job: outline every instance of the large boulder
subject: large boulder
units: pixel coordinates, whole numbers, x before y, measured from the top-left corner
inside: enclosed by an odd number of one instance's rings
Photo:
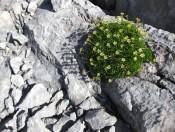
[[[173,132],[175,129],[174,125],[175,121],[174,117],[175,105],[175,101],[172,94],[167,90],[159,88],[159,87],[154,84],[151,83],[146,81],[142,81],[141,79],[137,78],[127,78],[123,79],[116,79],[113,83],[109,84],[103,84],[103,89],[105,93],[109,95],[109,96],[112,100],[117,106],[119,111],[122,115],[126,121],[130,123],[135,131],[144,132],[157,132],[164,131]]]
[[[148,43],[147,43],[154,52],[155,57],[157,61],[154,65],[149,63],[144,63],[142,70],[137,77],[129,77],[121,79],[115,79],[112,83],[108,83],[103,81],[101,86],[104,92],[110,97],[113,102],[117,107],[120,113],[127,122],[131,124],[131,125],[135,131],[144,132],[161,132],[159,131],[168,132],[174,132],[175,130],[174,123],[175,125],[175,114],[174,116],[175,108],[175,102],[174,93],[175,87],[174,68],[175,64],[174,49],[175,46],[173,42],[175,41],[175,35],[162,30],[159,30],[147,25],[145,27],[148,31],[150,37]]]
[[[75,105],[79,104],[85,99],[90,96],[93,91],[92,88],[92,84],[84,80],[79,68],[81,68],[79,59],[77,55],[78,50],[83,43],[82,37],[85,36],[85,32],[86,32],[90,24],[90,22],[105,15],[103,11],[99,8],[95,6],[87,0],[74,1],[68,6],[64,6],[65,2],[59,2],[51,1],[56,4],[54,4],[54,9],[58,12],[53,12],[45,10],[38,10],[34,19],[26,23],[25,32],[29,39],[35,52],[39,57],[42,62],[46,58],[63,72],[64,80],[67,90],[69,98]]]

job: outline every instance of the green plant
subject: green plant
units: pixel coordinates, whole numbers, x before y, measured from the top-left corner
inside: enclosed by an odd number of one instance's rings
[[[144,25],[140,23],[140,19],[137,18],[137,23],[124,19],[124,14],[120,14],[122,15],[118,17],[114,20],[110,22],[103,20],[98,20],[95,22],[95,26],[93,29],[93,33],[89,33],[88,37],[85,43],[81,49],[80,50],[81,55],[82,53],[83,60],[85,60],[88,65],[88,66],[92,72],[94,77],[99,78],[105,78],[109,79],[109,81],[114,78],[120,78],[128,76],[134,76],[140,71],[142,63],[145,61],[153,61],[153,55],[151,50],[146,45],[144,40],[147,36],[147,34],[142,25]]]

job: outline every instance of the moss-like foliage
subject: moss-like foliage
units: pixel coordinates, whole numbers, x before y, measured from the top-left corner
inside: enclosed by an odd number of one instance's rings
[[[153,61],[153,55],[151,50],[146,45],[144,40],[147,35],[146,31],[142,28],[143,24],[139,23],[140,19],[136,19],[137,23],[124,19],[122,14],[121,16],[117,17],[115,21],[114,20],[110,22],[103,20],[98,20],[95,22],[95,26],[93,29],[93,33],[90,33],[84,45],[80,50],[80,54],[81,53],[84,60],[85,60],[95,77],[100,78],[105,78],[109,79],[118,78],[122,78],[128,76],[133,76],[137,74],[141,68],[142,63],[146,61]]]

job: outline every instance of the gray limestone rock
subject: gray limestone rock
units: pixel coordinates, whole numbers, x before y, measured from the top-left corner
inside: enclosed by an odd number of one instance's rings
[[[13,116],[13,118],[7,121],[7,123],[5,125],[6,128],[12,128],[14,132],[15,131],[16,132],[17,130],[16,122],[17,124],[16,120],[17,122],[16,116]]]
[[[136,131],[171,131],[175,130],[174,125],[173,125],[175,121],[174,118],[175,104],[175,100],[173,99],[173,95],[167,90],[159,88],[158,86],[154,84],[147,81],[144,81],[138,78],[125,78],[123,79],[115,79],[113,83],[103,83],[102,86],[103,91],[110,97],[113,102],[117,107],[120,113],[127,122],[131,124],[132,128]]]
[[[23,109],[22,111],[18,112],[17,117],[17,128],[18,130],[22,129],[25,125],[25,122],[28,115]]]
[[[65,99],[63,100],[58,104],[56,110],[57,108],[57,115],[61,114],[65,109],[66,111],[66,107],[67,108],[69,104],[69,100]]]
[[[80,108],[78,108],[76,113],[77,113],[78,118],[79,117],[83,115],[84,110]]]
[[[9,97],[4,100],[5,109],[9,114],[14,112],[14,110],[15,110],[13,105],[13,101],[11,97]]]
[[[5,11],[0,11],[0,30],[1,28],[0,37],[0,42],[5,42],[7,37],[7,35],[8,33],[13,31],[14,33],[16,31],[15,26],[9,12]]]
[[[52,80],[51,76],[48,72],[44,65],[40,65],[42,66],[36,68],[35,70],[34,68],[34,78],[39,81],[44,82],[51,82]]]
[[[69,74],[66,76],[69,82],[67,85],[67,89],[69,98],[75,105],[81,104],[80,103],[88,97],[90,96],[90,91],[89,93],[88,88],[86,90],[86,86],[87,87],[92,88],[89,86],[82,80],[77,79],[77,76],[73,74]]]
[[[6,107],[4,103],[5,99],[7,99],[9,95],[9,92],[11,84],[10,80],[11,74],[11,72],[8,66],[7,68],[5,65],[1,65],[0,68],[0,105],[1,103],[0,108],[0,115],[3,114],[4,116],[0,116],[0,119],[4,118],[6,115],[5,113],[5,115],[2,113],[5,109],[5,107]]]
[[[23,76],[24,80],[26,80],[30,79],[33,75],[34,71],[35,70],[31,69],[30,70],[26,72]]]
[[[50,130],[46,128],[45,124],[44,123],[39,117],[35,116],[34,116],[30,118],[29,119],[27,123],[27,132],[36,132],[34,131],[41,132],[50,132]]]
[[[82,75],[80,74],[79,63],[78,65],[79,60],[76,56],[76,52],[75,47],[79,46],[79,41],[84,34],[90,24],[90,21],[94,21],[97,18],[99,18],[105,15],[103,11],[88,1],[84,0],[80,0],[78,1],[74,1],[67,7],[59,9],[57,12],[50,12],[46,10],[38,10],[34,19],[26,23],[25,32],[26,36],[30,37],[29,41],[32,45],[32,49],[38,49],[33,51],[37,54],[41,61],[45,61],[46,58],[55,66],[60,68],[63,72],[66,79],[65,81],[68,94],[70,101],[76,105],[80,104],[84,100],[91,95],[92,89],[92,85],[89,83],[84,81]],[[75,35],[79,30],[81,35]]]
[[[51,0],[51,2],[53,6],[54,11],[57,11],[61,8],[67,7],[71,5],[72,1],[70,0],[58,0],[60,1],[56,0]]]
[[[95,109],[99,109],[102,108],[102,107],[98,101],[93,97],[89,97],[89,98],[85,100],[81,103],[79,107],[85,110]]]
[[[17,1],[13,1],[11,5],[12,10],[16,17],[17,16],[19,15],[22,14],[22,10],[21,3]]]
[[[35,12],[37,9],[37,1],[31,1],[28,6],[27,11],[31,13],[31,12],[34,13],[35,13]]]
[[[60,101],[63,97],[64,95],[62,90],[61,90],[57,92],[53,98],[52,96],[51,102],[58,101]]]
[[[1,50],[5,50],[6,48],[7,42],[3,42],[1,43],[0,44],[0,48]]]
[[[28,2],[24,1],[22,3],[22,7],[24,10],[27,9],[28,5]]]
[[[16,74],[19,72],[20,68],[20,67],[22,64],[22,59],[19,57],[13,57],[15,58],[11,58],[10,61],[10,65],[12,69],[12,71]]]
[[[79,119],[75,124],[68,129],[67,132],[84,132],[84,128],[85,128],[84,122],[81,122]]]
[[[11,77],[11,81],[13,85],[14,85],[18,88],[19,88],[24,85],[24,81],[21,75],[12,75]]]
[[[3,10],[8,9],[8,8],[11,4],[13,0],[1,0],[0,3],[0,8]]]
[[[58,121],[57,120],[56,118],[52,118],[48,117],[49,118],[44,118],[42,119],[45,124],[48,125],[54,124]]]
[[[56,115],[57,109],[56,107],[57,101],[53,102],[51,102],[48,106],[46,105],[40,110],[36,113],[36,116],[40,118],[51,117],[54,115]]]
[[[76,118],[76,113],[74,112],[70,114],[70,118],[74,121],[78,118]]]
[[[32,69],[33,67],[33,65],[29,63],[25,63],[22,67],[21,69],[22,71],[26,71]]]
[[[17,41],[21,44],[25,44],[28,40],[28,38],[22,34],[20,34],[13,32],[12,34],[12,38],[16,41]]]
[[[72,120],[71,119],[71,118],[65,115],[60,118],[62,119],[58,119],[60,120],[53,125],[53,130],[54,132],[58,132],[63,131],[63,127],[69,122]],[[71,126],[73,123],[71,122]],[[69,128],[68,126],[67,129]],[[69,125],[70,127],[70,124]]]
[[[107,113],[102,109],[100,110],[92,110],[88,111],[88,112],[85,117],[85,121],[89,123],[89,124],[92,128],[94,130],[98,130],[103,128],[107,126],[111,126],[115,124],[117,120],[116,117],[112,116]]]
[[[21,89],[13,88],[12,91],[11,95],[14,103],[16,105],[19,101],[22,95],[22,93]]]
[[[33,86],[33,87],[26,96],[23,101],[18,107],[21,109],[25,109],[23,110],[30,108],[31,108],[42,105],[43,104],[49,102],[50,99],[52,95],[51,94],[47,92],[47,90],[44,86],[43,84],[37,84]]]
[[[161,79],[159,82],[159,84],[163,87],[167,89],[174,95],[175,95],[175,84],[171,82],[166,79]]]
[[[161,79],[160,76],[156,75],[157,73],[157,71],[156,66],[151,63],[144,63],[143,65],[142,63],[142,68],[141,72],[138,73],[138,76],[143,79],[151,82],[156,83]]]
[[[117,120],[117,121],[114,126],[110,127],[110,129],[106,132],[117,132],[115,131],[120,132],[132,132],[132,131],[127,124],[126,124],[120,120]]]

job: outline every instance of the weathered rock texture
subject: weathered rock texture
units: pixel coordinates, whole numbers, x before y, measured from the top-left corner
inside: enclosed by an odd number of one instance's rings
[[[148,63],[143,66],[143,70],[139,73],[138,77],[121,79],[116,79],[112,84],[106,83],[102,83],[103,90],[111,99],[116,105],[118,109],[123,116],[123,118],[127,120],[132,126],[135,131],[148,132],[161,132],[159,131],[167,132],[171,132],[175,131],[175,128],[173,124],[175,124],[174,116],[175,108],[174,88],[175,84],[174,73],[174,63],[175,65],[174,57],[175,35],[162,30],[158,30],[150,26],[146,25],[144,26],[148,31],[150,38],[148,44],[154,52],[154,54],[157,60],[157,64],[155,66]]]
[[[91,24],[98,18],[104,18],[109,20],[114,17],[108,16],[98,7],[87,0],[26,0],[1,0],[0,3],[0,105],[0,131],[5,132],[21,132],[25,131],[34,132],[77,132],[106,131],[131,132],[132,130],[142,132],[174,131],[174,116],[175,104],[174,100],[175,88],[175,55],[175,35],[148,25],[145,26],[149,33],[150,38],[147,43],[153,51],[158,62],[155,64],[149,63],[145,63],[142,70],[137,77],[133,78],[117,79],[111,84],[103,82],[101,87],[92,81],[86,74],[82,72],[84,67],[78,53],[80,48],[83,44],[87,37],[86,34],[89,30]],[[106,97],[104,92],[110,97],[114,104]]]
[[[79,132],[96,130],[99,131],[104,131],[109,129],[105,126],[111,127],[115,125],[117,119],[114,115],[111,104],[107,104],[108,100],[101,92],[98,85],[92,82],[88,76],[82,73],[83,65],[78,55],[79,48],[82,46],[86,38],[85,32],[87,32],[91,23],[96,19],[105,16],[105,13],[98,7],[86,0],[67,1],[45,0],[47,1],[38,0],[26,1],[20,0],[7,1],[1,0],[0,21],[1,30],[0,35],[0,104],[0,131],[5,132],[11,131],[48,132]],[[121,127],[117,129],[129,129],[128,125],[124,125],[127,123],[122,122],[124,128]],[[90,110],[100,114],[92,115],[87,114]],[[101,118],[101,114],[105,122],[97,123]],[[91,118],[95,121],[92,125],[90,122]],[[88,122],[84,119],[87,117]]]

